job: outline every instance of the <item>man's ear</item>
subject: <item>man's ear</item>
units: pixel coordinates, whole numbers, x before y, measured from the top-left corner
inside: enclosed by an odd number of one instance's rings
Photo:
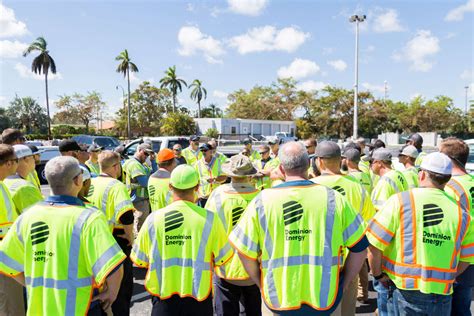
[[[286,177],[286,174],[281,164],[280,164],[278,168],[279,168],[280,173],[285,177]]]

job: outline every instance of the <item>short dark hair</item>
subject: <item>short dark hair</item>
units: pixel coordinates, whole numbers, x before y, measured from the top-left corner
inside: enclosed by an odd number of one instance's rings
[[[442,186],[446,184],[451,179],[451,175],[449,175],[441,174],[426,170],[422,170],[425,171],[428,175],[428,176],[431,180],[435,184]]]
[[[449,137],[441,142],[440,147],[440,152],[445,154],[453,160],[457,165],[462,164],[460,167],[464,167],[467,162],[469,155],[469,146],[462,140],[458,138],[454,137]]]
[[[355,149],[360,152],[361,154],[362,150],[359,144],[354,142],[349,142],[345,147],[344,149],[347,150],[353,148],[351,149]]]
[[[1,136],[2,140],[2,143],[5,144],[11,145],[15,143],[17,140],[24,141],[24,137],[22,132],[17,129],[12,128],[8,128],[3,131]]]
[[[168,159],[170,160],[163,161],[158,163],[158,165],[161,169],[163,167],[167,167],[171,165],[172,165],[172,164],[174,161],[174,159]]]
[[[8,144],[0,144],[0,165],[4,164],[7,160],[12,159],[15,155],[13,146],[12,146]]]

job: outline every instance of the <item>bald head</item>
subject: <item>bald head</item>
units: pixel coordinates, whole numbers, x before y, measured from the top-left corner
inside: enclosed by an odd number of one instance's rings
[[[53,193],[54,194],[59,194],[77,196],[77,194],[80,190],[82,186],[82,172],[77,159],[69,156],[59,156],[48,161],[45,166],[45,175]]]
[[[293,176],[297,176],[306,177],[309,165],[309,157],[305,147],[302,143],[298,142],[287,142],[280,148],[278,156],[279,157],[281,166],[286,175]]]

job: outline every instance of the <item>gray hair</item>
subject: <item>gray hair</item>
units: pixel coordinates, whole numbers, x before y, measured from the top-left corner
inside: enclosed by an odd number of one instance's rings
[[[71,187],[73,179],[81,173],[81,170],[77,159],[69,156],[60,156],[52,159],[47,162],[44,169],[46,178],[50,186],[53,193],[54,193],[60,190],[68,189]]]
[[[293,174],[302,174],[307,172],[309,165],[309,157],[305,147],[301,142],[287,142],[280,148],[278,156],[281,164],[286,173]]]

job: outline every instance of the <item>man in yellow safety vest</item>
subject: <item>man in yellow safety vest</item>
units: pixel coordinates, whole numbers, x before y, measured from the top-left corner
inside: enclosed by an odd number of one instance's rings
[[[180,165],[172,171],[170,181],[170,189],[172,193],[174,202],[162,209],[150,214],[139,233],[134,245],[131,257],[135,264],[148,269],[145,281],[145,286],[148,292],[153,295],[152,301],[153,307],[151,315],[169,316],[180,315],[195,315],[212,316],[213,312],[211,291],[212,287],[212,268],[221,266],[231,258],[233,253],[227,241],[227,236],[222,222],[217,214],[196,205],[196,194],[199,184],[199,177],[197,171],[189,165]]]
[[[202,154],[200,150],[199,149],[199,145],[200,137],[195,135],[193,135],[189,138],[190,142],[189,147],[186,148],[182,150],[181,154],[186,160],[187,164],[192,165],[194,165],[197,161],[198,160],[202,158]]]
[[[150,202],[151,212],[156,211],[168,205],[172,202],[171,195],[169,188],[169,181],[171,173],[177,165],[177,161],[174,152],[167,148],[163,148],[165,149],[160,150],[157,156],[158,165],[158,169],[155,173],[151,175],[148,184],[148,189]]]
[[[198,204],[202,207],[204,207],[211,192],[227,179],[226,175],[222,171],[222,161],[215,156],[213,154],[212,148],[208,144],[204,144],[199,148],[202,153],[203,157],[196,162],[194,166],[199,175]]]
[[[415,166],[415,161],[419,154],[415,146],[409,145],[404,147],[401,151],[399,155],[399,162],[403,164],[405,168],[402,172],[406,180],[407,180],[408,188],[411,189],[418,187],[418,170]]]
[[[95,208],[86,207],[76,196],[82,186],[82,171],[77,160],[71,157],[55,157],[46,164],[45,173],[53,195],[48,197],[46,201],[37,203],[17,219],[0,245],[0,272],[12,277],[21,284],[26,286],[28,297],[27,315],[101,315],[101,308],[107,309],[116,298],[122,276],[122,268],[121,264],[125,257],[110,233],[104,215]],[[104,291],[99,294],[95,289],[103,286]]]

